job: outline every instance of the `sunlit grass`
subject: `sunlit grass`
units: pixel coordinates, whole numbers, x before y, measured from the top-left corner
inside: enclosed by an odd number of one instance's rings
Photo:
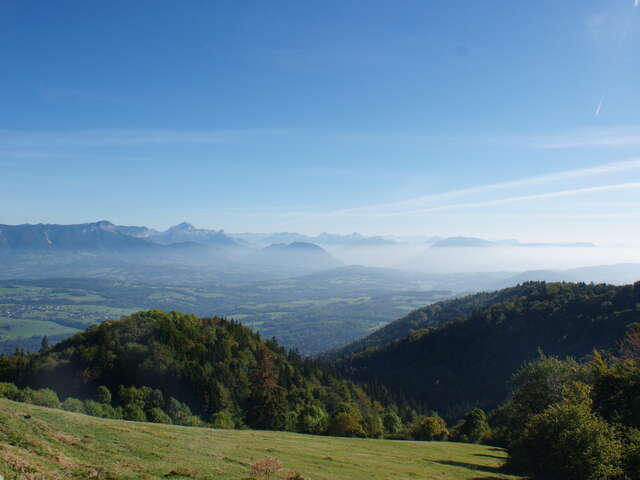
[[[275,457],[284,463],[283,471],[297,471],[312,479],[333,480],[417,479],[468,480],[518,478],[505,475],[499,470],[506,456],[502,450],[484,446],[443,442],[410,442],[385,440],[337,438],[277,432],[220,430],[107,420],[24,404],[0,400],[0,470],[6,479],[22,478],[16,472],[46,473],[46,477],[32,478],[73,479],[87,478],[132,479],[187,478],[204,479],[240,479],[248,477],[250,464],[269,456]]]

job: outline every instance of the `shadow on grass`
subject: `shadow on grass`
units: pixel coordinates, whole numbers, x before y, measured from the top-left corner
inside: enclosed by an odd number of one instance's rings
[[[503,473],[501,468],[474,464],[462,462],[454,461],[433,461],[438,464],[456,467],[463,468],[474,471],[491,473],[498,474]]]
[[[474,456],[489,458],[502,460],[505,461],[506,461],[506,457],[502,456],[493,455],[485,454],[474,454]]]
[[[503,477],[488,477],[484,476],[486,477],[473,477],[468,480],[505,480],[505,478]]]

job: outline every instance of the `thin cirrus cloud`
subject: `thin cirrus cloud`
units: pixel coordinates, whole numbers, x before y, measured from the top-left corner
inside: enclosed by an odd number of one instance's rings
[[[465,208],[474,208],[486,206],[495,206],[510,203],[547,198],[554,198],[562,196],[582,194],[611,190],[619,190],[637,187],[640,183],[633,182],[564,190],[530,195],[522,195],[484,201],[455,204],[433,205],[438,202],[479,194],[497,192],[516,188],[521,189],[527,187],[550,184],[568,180],[601,176],[640,170],[640,159],[631,159],[626,161],[614,162],[586,168],[569,170],[499,183],[489,184],[424,196],[398,202],[393,202],[339,210],[330,212],[328,216],[390,216],[423,214],[431,212]]]
[[[41,148],[70,147],[107,147],[140,146],[175,144],[218,144],[233,143],[279,132],[275,130],[233,130],[187,131],[164,129],[99,129],[91,130],[64,132],[27,132],[8,130],[0,131],[0,146],[7,146],[13,148],[25,148],[34,147]]]
[[[459,209],[477,208],[502,205],[526,201],[548,199],[579,195],[584,194],[614,191],[629,190],[633,190],[640,189],[640,182],[626,182],[628,183],[615,184],[566,190],[550,192],[545,193],[511,197],[482,202],[474,202],[448,205],[416,210],[403,213],[406,215],[412,215]]]
[[[462,140],[476,144],[486,142],[486,136],[471,137],[465,136],[435,136],[416,134],[412,135],[395,133],[347,132],[316,131],[312,129],[289,128],[218,129],[210,130],[142,129],[98,129],[67,131],[34,131],[0,130],[0,147],[6,149],[30,147],[46,148],[71,147],[146,146],[173,144],[194,144],[207,145],[254,142],[261,140],[287,139],[351,141],[359,143],[384,142],[410,142],[421,145],[446,141],[456,143]],[[563,149],[593,147],[602,147],[615,148],[640,146],[640,127],[611,127],[611,128],[579,130],[558,135],[541,135],[524,138],[519,137],[515,139],[521,147],[537,149]],[[500,142],[512,143],[513,138],[503,137]],[[597,114],[603,106],[598,105]]]
[[[541,149],[564,149],[587,148],[619,148],[640,147],[640,127],[610,127],[612,128],[592,129],[587,129],[556,136],[542,137],[530,142],[530,147]],[[596,111],[596,116],[601,112],[602,104],[599,105]]]

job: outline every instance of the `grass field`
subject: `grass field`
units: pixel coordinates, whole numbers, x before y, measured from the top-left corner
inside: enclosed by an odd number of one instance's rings
[[[0,472],[6,480],[35,479],[242,479],[250,476],[250,464],[268,457],[275,457],[285,465],[276,478],[285,478],[287,472],[296,471],[313,480],[357,480],[396,479],[448,480],[517,479],[500,472],[505,455],[502,450],[484,446],[443,442],[414,442],[326,437],[277,432],[219,430],[100,419],[1,399],[0,404]]]

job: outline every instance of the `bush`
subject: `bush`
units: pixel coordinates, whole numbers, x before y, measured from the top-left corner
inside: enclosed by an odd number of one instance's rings
[[[143,409],[138,405],[133,403],[125,405],[124,410],[124,420],[134,421],[145,422],[147,421],[147,417]]]
[[[352,437],[365,437],[366,433],[363,428],[357,416],[351,413],[341,412],[333,416],[328,427],[328,433],[333,436]]]
[[[298,431],[306,433],[318,434],[324,432],[328,428],[329,418],[325,410],[321,407],[317,405],[307,405],[300,413],[298,417]]]
[[[603,420],[592,413],[587,406],[559,403],[532,418],[519,438],[514,442],[510,453],[509,466],[520,473],[547,480],[605,480],[618,478],[621,474],[622,445],[613,428]]]
[[[147,414],[148,420],[153,423],[172,424],[171,418],[160,408],[154,407],[149,410]]]
[[[518,437],[532,417],[543,412],[552,405],[564,400],[569,386],[582,382],[589,382],[590,372],[587,366],[578,364],[575,360],[571,359],[562,360],[541,354],[538,359],[524,364],[513,376],[511,398],[494,410],[491,415],[491,424],[493,428],[491,443],[508,448]]]
[[[28,387],[25,388],[21,390],[20,391],[19,389],[16,395],[15,401],[27,403],[32,403],[33,396],[35,391]]]
[[[449,433],[445,421],[439,417],[426,417],[411,427],[410,434],[414,440],[427,441],[446,440]]]
[[[112,395],[109,389],[105,386],[99,386],[97,389],[97,393],[98,401],[103,404],[111,404],[112,400]]]
[[[32,392],[31,396],[30,403],[41,406],[53,408],[60,408],[60,401],[57,393],[50,389],[45,388],[45,389],[36,390]]]
[[[185,404],[172,397],[171,396],[168,403],[167,412],[173,421],[174,424],[183,425],[188,425],[192,420],[193,415],[189,407]]]
[[[119,411],[115,409],[110,405],[100,403],[93,400],[86,400],[84,403],[84,408],[87,414],[93,416],[105,418],[123,418],[123,412]]]
[[[231,413],[227,410],[222,410],[212,415],[211,421],[213,428],[224,429],[235,429],[235,422]]]
[[[455,429],[453,436],[456,441],[470,443],[479,443],[489,436],[491,431],[487,419],[487,414],[481,409],[477,408],[472,410],[465,415],[462,423]]]
[[[76,398],[69,397],[63,401],[61,405],[61,408],[67,411],[72,412],[81,413],[85,413],[85,409],[82,401]]]
[[[394,411],[390,410],[384,414],[382,421],[383,421],[384,428],[385,432],[392,435],[396,434],[401,431],[403,426],[402,422],[400,418]]]
[[[384,428],[382,420],[380,416],[376,413],[372,413],[364,417],[364,427],[367,437],[374,438],[381,438],[384,433]]]
[[[276,459],[272,457],[268,457],[264,459],[255,463],[251,467],[251,473],[254,478],[258,480],[270,480],[275,473],[283,467],[283,464]]]
[[[15,384],[6,382],[0,382],[0,398],[6,398],[10,400],[18,401],[19,395],[19,389]]]
[[[291,472],[286,476],[286,480],[311,480],[307,477],[304,477],[303,475],[298,472]]]

